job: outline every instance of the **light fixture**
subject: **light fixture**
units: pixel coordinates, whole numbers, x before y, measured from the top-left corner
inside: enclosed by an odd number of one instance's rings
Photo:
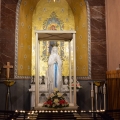
[[[55,3],[55,0],[54,1]]]

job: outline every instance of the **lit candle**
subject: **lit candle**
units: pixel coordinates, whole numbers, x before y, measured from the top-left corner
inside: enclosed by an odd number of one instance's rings
[[[14,112],[19,112],[17,110]]]

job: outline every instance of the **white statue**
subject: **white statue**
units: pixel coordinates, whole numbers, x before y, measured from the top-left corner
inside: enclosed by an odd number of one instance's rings
[[[51,55],[49,56],[48,65],[48,82],[49,92],[52,92],[55,87],[58,88],[59,92],[61,90],[62,80],[61,68],[62,62],[60,56],[58,54],[58,48],[55,46],[54,46],[51,51]]]

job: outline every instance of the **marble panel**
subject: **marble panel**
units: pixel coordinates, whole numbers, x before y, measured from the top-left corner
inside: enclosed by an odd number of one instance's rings
[[[15,25],[16,11],[16,7],[18,0],[2,0],[1,5],[2,3],[1,10],[1,22],[0,37],[1,42],[0,46],[1,50],[0,59],[0,66],[3,66],[7,62],[9,61],[14,67],[14,61],[15,45]],[[5,78],[6,74],[6,70],[4,69],[2,69],[2,73],[1,78]],[[14,76],[14,69],[15,68],[11,69],[10,76],[11,77],[13,78]]]
[[[93,80],[97,80],[100,79],[98,80],[102,79],[105,80],[106,78],[106,64],[100,64],[92,63],[92,74],[91,75]]]
[[[8,19],[8,18],[2,18],[2,23],[1,28],[3,29],[7,29],[9,31],[13,31],[11,32],[15,33],[15,29],[13,28],[15,28],[15,24],[12,24],[16,22],[14,21],[16,20],[10,19],[9,18],[9,23],[6,19]]]
[[[2,42],[6,42],[4,41],[9,42],[14,42],[15,38],[15,30],[14,29],[10,29],[6,28],[8,29],[3,29],[0,33],[0,38],[5,40]]]
[[[106,77],[106,71],[104,70],[103,72],[101,69],[98,69],[94,70],[94,71],[91,75],[93,80],[100,79],[98,80],[102,79],[105,80],[106,79],[105,75]]]
[[[99,67],[99,64],[103,64],[106,65],[106,55],[95,55],[93,56],[92,54],[92,65],[93,63],[98,65]],[[104,65],[104,67],[105,67],[105,66]]]
[[[105,80],[106,76],[106,70],[107,66],[106,59],[106,34],[105,17],[105,11],[104,2],[105,2],[104,0],[100,0],[99,2],[99,0],[95,1],[96,0],[90,0],[92,1],[89,0],[90,5],[91,19],[91,71],[92,71],[91,75],[93,80]]]
[[[106,40],[106,30],[97,30],[91,29],[91,41],[96,40],[94,41]]]
[[[1,27],[1,0],[0,1],[0,29]]]
[[[90,6],[105,6],[105,0],[86,0],[88,1]]]
[[[106,29],[105,20],[106,19],[98,19],[92,18],[91,21],[91,26],[92,30],[105,30]]]
[[[3,3],[8,4],[17,4],[18,0],[1,0]]]
[[[106,66],[106,63],[102,63],[102,62],[98,64],[98,63],[93,61],[92,64],[92,70],[95,72],[100,71],[98,72],[103,73],[106,69],[105,64]]]
[[[95,81],[106,80],[105,77],[106,79],[106,74],[100,74],[96,75],[91,75],[93,80]]]
[[[13,51],[15,48],[13,43],[2,43],[1,49],[2,49],[1,53],[2,52],[7,55],[14,57],[14,51]]]
[[[14,67],[14,51],[15,47],[14,49],[14,43],[12,42],[5,42],[7,41],[1,43],[1,48],[0,61],[0,66],[2,66],[6,64],[8,62],[10,62]],[[2,69],[1,78],[5,78],[6,73],[6,69]],[[10,73],[10,77],[12,77],[13,79],[14,73],[14,69],[11,69]]]
[[[106,77],[107,64],[106,61],[106,56],[101,55],[103,56],[97,56],[99,55],[95,56],[97,55],[93,56],[92,57],[92,61],[91,65],[92,69],[92,75],[91,73],[93,81],[95,79],[105,79]]]
[[[15,18],[16,12],[15,13],[16,9],[13,10],[8,7],[6,7],[5,3],[4,6],[3,4],[1,8],[2,14],[2,16],[11,17]],[[11,7],[15,7],[15,5],[11,5]]]
[[[91,44],[92,48],[91,46],[91,52],[92,56],[95,55],[106,55],[106,41],[101,41],[103,42],[92,42]]]
[[[90,8],[91,18],[98,19],[105,19],[105,7],[103,6],[93,6],[91,7]]]
[[[14,12],[15,10],[16,12],[16,4],[5,4],[5,8],[9,9],[9,10]]]

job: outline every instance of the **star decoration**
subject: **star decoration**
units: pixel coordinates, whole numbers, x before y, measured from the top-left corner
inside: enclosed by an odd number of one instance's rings
[[[23,65],[20,65],[20,69],[23,70]]]
[[[24,27],[24,23],[22,22],[21,21],[21,26]]]
[[[64,12],[64,8],[63,9],[62,7],[61,12]]]
[[[25,61],[27,59],[27,55],[25,53],[24,57]]]
[[[43,11],[46,12],[48,10],[45,8],[43,8]]]

